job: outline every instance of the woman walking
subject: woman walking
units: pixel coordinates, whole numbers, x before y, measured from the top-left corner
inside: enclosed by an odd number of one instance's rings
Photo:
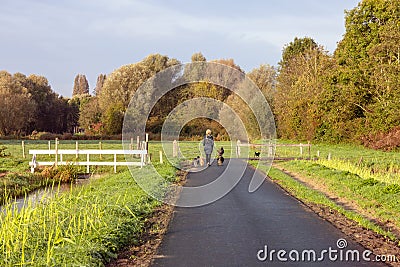
[[[204,151],[206,155],[206,163],[209,167],[211,164],[211,155],[213,150],[214,144],[213,136],[211,135],[211,131],[212,130],[208,129],[206,130],[206,134],[203,140]]]

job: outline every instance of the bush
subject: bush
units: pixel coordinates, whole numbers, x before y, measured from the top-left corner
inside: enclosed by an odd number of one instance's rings
[[[33,135],[32,136],[33,139],[44,140],[55,140],[53,139],[58,138],[61,136],[59,135],[47,132],[39,132]]]
[[[0,144],[0,157],[6,157],[10,156],[10,154],[5,152],[7,148],[6,146]]]
[[[374,149],[377,149],[387,151],[393,150],[397,148],[400,148],[400,126],[394,128],[390,131],[385,133],[371,134],[362,138],[362,143],[363,141],[364,146]]]
[[[65,133],[61,135],[60,139],[63,140],[72,140],[73,139],[73,135],[70,133]]]
[[[16,140],[20,138],[21,137],[16,135],[12,135],[2,136],[0,134],[0,139],[3,140]]]
[[[62,165],[57,167],[54,165],[50,167],[46,167],[42,170],[41,174],[43,178],[56,181],[57,182],[71,182],[76,180],[78,175],[78,171],[77,167],[71,164],[67,165]]]

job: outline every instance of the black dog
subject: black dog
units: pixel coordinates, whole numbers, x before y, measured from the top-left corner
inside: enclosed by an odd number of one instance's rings
[[[258,158],[260,157],[260,152],[255,152],[254,155],[257,159]]]
[[[218,155],[217,159],[218,159],[217,163],[219,167],[220,166],[222,165],[224,161],[224,156],[223,158],[224,150],[222,146],[220,149],[220,150],[217,151]]]

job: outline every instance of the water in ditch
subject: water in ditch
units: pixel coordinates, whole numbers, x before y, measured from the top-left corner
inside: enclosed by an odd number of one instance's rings
[[[44,203],[55,196],[55,195],[63,193],[68,192],[73,188],[79,187],[89,183],[93,178],[87,178],[85,179],[78,179],[73,183],[66,183],[50,185],[46,187],[35,190],[31,192],[24,196],[18,197],[12,200],[11,209],[5,205],[0,207],[0,213],[7,213],[8,210],[14,211],[18,211],[25,207],[33,207],[40,203]]]

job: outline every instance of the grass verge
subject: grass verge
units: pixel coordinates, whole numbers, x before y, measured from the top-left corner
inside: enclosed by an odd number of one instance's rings
[[[299,174],[309,182],[318,186],[323,186],[330,193],[337,197],[356,204],[358,210],[382,224],[393,224],[395,228],[400,229],[400,218],[397,216],[400,212],[400,185],[396,184],[390,184],[382,182],[372,178],[366,179],[354,173],[333,168],[329,168],[316,162],[298,161],[280,163],[280,166],[291,171]]]
[[[310,188],[296,180],[291,177],[280,170],[276,168],[272,167],[268,174],[269,177],[292,195],[303,202],[307,204],[308,203],[325,206],[342,214],[349,219],[356,222],[361,226],[365,228],[373,231],[396,242],[400,245],[399,241],[395,235],[391,232],[383,229],[381,227],[367,219],[363,216],[354,211],[348,210],[336,203],[321,192]],[[259,169],[265,171],[264,166],[259,166]],[[253,165],[257,165],[257,162],[249,162]]]
[[[0,257],[0,266],[101,266],[117,256],[117,252],[122,248],[139,242],[138,238],[143,230],[143,226],[147,218],[155,208],[161,205],[159,201],[148,196],[136,183],[128,170],[119,174],[106,176],[79,188],[72,189],[70,192],[57,195],[47,202],[33,207],[29,205],[19,211],[13,210],[12,204],[6,204],[4,213],[0,214],[0,253],[4,256]],[[151,182],[156,174],[148,167],[134,171],[133,175],[147,178]],[[174,179],[176,170],[169,165],[157,166],[169,180]],[[155,189],[160,196],[164,195],[165,185],[160,183]]]

